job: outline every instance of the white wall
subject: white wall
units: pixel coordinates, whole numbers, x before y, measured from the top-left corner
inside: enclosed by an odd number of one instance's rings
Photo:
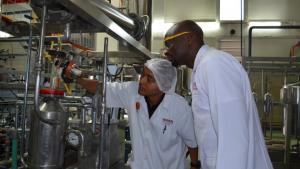
[[[153,15],[153,22],[157,22],[159,23],[154,25],[161,25],[172,22],[177,22],[181,20],[188,19],[199,21],[214,21],[218,22],[219,14],[219,0],[191,0],[187,1],[175,0],[167,0],[163,1],[159,0],[153,0],[153,7],[152,11]],[[243,41],[245,45],[244,53],[247,57],[248,51],[248,21],[271,21],[278,20],[287,25],[300,25],[299,9],[300,5],[300,0],[245,0],[245,21],[243,24]],[[300,40],[300,30],[279,30],[275,31],[253,31],[254,38],[262,39],[266,38],[268,40],[257,40],[253,41],[253,51],[259,55],[266,56],[287,56],[284,55],[293,44]],[[214,31],[204,30],[205,39],[208,44],[217,48],[219,47],[218,43],[219,39],[228,38],[238,38],[241,34],[241,27],[239,22],[222,22],[220,25],[220,29]],[[163,25],[158,28],[152,28],[153,34],[151,51],[158,52],[163,46],[163,39],[165,31]],[[230,33],[231,28],[235,30],[236,34],[231,37]]]
[[[299,22],[300,20],[299,14],[300,2],[299,0],[248,0],[248,19],[251,20],[272,20],[291,21],[295,21]]]

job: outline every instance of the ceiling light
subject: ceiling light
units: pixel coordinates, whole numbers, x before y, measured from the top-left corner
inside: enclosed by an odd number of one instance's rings
[[[5,38],[14,37],[12,35],[6,32],[2,31],[0,31],[0,38]]]
[[[233,21],[244,20],[244,0],[220,0],[220,21]]]

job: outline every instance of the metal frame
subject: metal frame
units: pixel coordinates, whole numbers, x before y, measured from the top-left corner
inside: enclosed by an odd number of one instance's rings
[[[137,41],[121,27],[111,19],[107,16],[98,8],[93,4],[93,0],[62,0],[58,2],[72,12],[75,13],[79,16],[97,27],[101,27],[100,28],[104,26],[106,28],[106,32],[117,39],[127,43],[143,56],[148,59],[152,58],[151,52],[147,49],[139,42]]]

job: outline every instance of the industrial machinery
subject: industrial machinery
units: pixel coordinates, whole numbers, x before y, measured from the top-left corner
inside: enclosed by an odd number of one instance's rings
[[[104,82],[109,81],[119,81],[136,80],[138,76],[137,69],[148,59],[153,56],[140,40],[146,43],[145,36],[148,30],[149,18],[146,14],[124,13],[106,1],[87,0],[67,0],[59,1],[33,0],[29,4],[39,18],[39,22],[34,22],[35,18],[31,16],[26,16],[31,22],[26,26],[26,31],[17,31],[14,38],[0,39],[4,43],[20,42],[24,52],[21,56],[26,56],[25,72],[18,76],[15,81],[9,81],[12,85],[1,83],[4,78],[0,75],[1,90],[6,90],[0,96],[1,111],[0,116],[0,168],[60,169],[64,168],[73,169],[96,169],[123,168],[125,162],[121,150],[121,142],[125,142],[120,133],[125,134],[124,127],[119,127],[123,116],[126,111],[119,109],[107,109],[105,102],[105,86],[98,86],[104,90],[98,91],[94,96],[75,84],[62,82],[61,72],[68,61],[75,62],[78,67],[87,77]],[[125,51],[113,52],[108,52],[108,38],[101,45],[101,49],[104,45],[103,52],[95,52],[95,32],[105,32],[119,41],[120,47]],[[13,23],[6,27],[7,31],[23,29],[24,24]],[[2,96],[9,92],[9,101],[3,100]],[[8,51],[0,51],[6,55]],[[126,121],[123,126],[127,126]],[[8,59],[4,58],[4,62]]]
[[[68,115],[62,106],[59,101],[59,97],[63,97],[64,92],[56,90],[46,89],[41,89],[40,92],[41,96],[43,97],[38,110],[32,113],[31,118],[30,136],[29,145],[29,167],[34,169],[47,168],[62,168],[63,164],[64,148],[64,135],[66,131]]]
[[[300,121],[299,117],[300,115],[299,107],[300,105],[299,101],[300,97],[300,88],[299,83],[294,83],[296,84],[289,84],[284,86],[281,90],[281,99],[284,105],[284,126],[283,130],[285,138],[285,146],[284,161],[286,168],[290,168],[292,164],[291,159],[292,158],[296,159],[300,157],[299,141]],[[292,139],[296,139],[294,143],[291,142]]]

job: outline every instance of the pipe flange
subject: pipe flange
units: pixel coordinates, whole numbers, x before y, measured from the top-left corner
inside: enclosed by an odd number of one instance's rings
[[[148,23],[148,20],[145,19],[141,17],[136,14],[132,13],[130,13],[129,16],[133,20],[135,24],[135,28],[134,29],[131,33],[131,34],[136,40],[140,40],[144,35],[145,34]]]

